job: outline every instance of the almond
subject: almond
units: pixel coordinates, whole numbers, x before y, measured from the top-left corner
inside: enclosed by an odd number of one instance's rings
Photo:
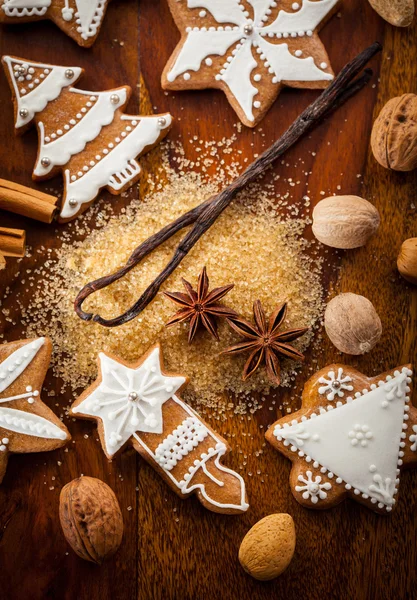
[[[280,575],[288,566],[292,560],[295,548],[296,538],[295,527],[292,517],[287,514],[272,514],[258,521],[246,534],[239,549],[239,561],[246,572],[256,579],[265,581],[270,580]]]
[[[76,554],[82,558],[100,565],[105,560],[114,554],[119,548],[123,534],[123,520],[119,505],[115,495],[108,485],[98,479],[89,477],[81,477],[70,482],[61,490],[59,512],[62,529],[66,539]]]
[[[414,0],[369,0],[370,4],[379,15],[390,24],[400,27],[407,27],[412,23],[415,10],[415,4]]]

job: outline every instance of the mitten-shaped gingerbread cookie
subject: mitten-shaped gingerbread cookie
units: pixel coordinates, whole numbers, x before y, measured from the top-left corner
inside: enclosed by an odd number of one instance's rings
[[[306,507],[320,509],[331,508],[348,496],[383,514],[391,511],[395,504],[402,468],[417,466],[417,411],[411,404],[410,399],[412,371],[410,365],[399,367],[376,377],[368,377],[348,366],[331,365],[316,373],[307,383],[303,393],[301,410],[282,418],[269,428],[266,439],[278,450],[293,462],[290,479],[291,488],[296,500]]]
[[[84,72],[81,68],[56,66],[32,62],[7,56],[2,59],[12,92],[15,111],[15,127],[17,133],[21,133],[35,123],[38,131],[39,142],[38,155],[32,178],[37,181],[49,179],[62,172],[65,185],[60,215],[60,222],[71,220],[90,206],[102,188],[106,188],[113,194],[120,194],[133,184],[140,177],[140,167],[135,159],[148,151],[166,135],[172,122],[171,114],[151,116],[136,116],[126,115],[122,112],[130,97],[131,89],[127,86],[103,92],[95,92],[79,90],[72,87]]]
[[[187,381],[184,376],[163,373],[161,348],[157,345],[152,348],[136,364],[129,364],[103,353],[99,355],[99,377],[72,406],[71,414],[76,417],[96,420],[103,449],[109,460],[129,442],[160,475],[182,499],[195,492],[202,505],[211,511],[229,514],[240,513],[248,509],[244,482],[242,477],[222,464],[221,459],[229,450],[226,440],[217,435],[177,394]]]
[[[339,0],[279,0],[205,0],[168,0],[172,14],[181,33],[181,39],[168,62],[162,76],[162,88],[169,90],[177,90],[215,88],[223,90],[238,116],[245,125],[253,127],[261,120],[274,102],[284,85],[299,88],[324,88],[334,78],[326,51],[318,35],[318,30],[336,10]]]
[[[94,43],[102,24],[109,0],[0,0],[0,23],[11,24],[17,24],[48,19],[52,21],[63,31],[81,46],[88,47]]]
[[[5,474],[9,453],[27,453],[49,451],[65,445],[70,439],[69,432],[59,419],[42,401],[40,397],[40,391],[49,365],[52,348],[51,340],[44,338],[32,340],[26,340],[0,345],[0,484]]]

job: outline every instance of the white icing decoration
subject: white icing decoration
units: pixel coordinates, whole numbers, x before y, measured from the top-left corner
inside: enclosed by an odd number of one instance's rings
[[[330,490],[332,486],[329,482],[321,483],[323,477],[317,476],[313,477],[312,471],[308,470],[305,477],[302,475],[298,475],[298,481],[304,485],[299,485],[295,486],[295,491],[302,493],[302,497],[306,500],[310,499],[313,504],[316,504],[319,500],[327,498],[327,494],[326,490]]]
[[[160,443],[155,452],[156,460],[160,466],[169,471],[177,465],[179,461],[196,447],[206,438],[209,433],[206,427],[196,417],[188,417],[169,435]]]
[[[58,439],[65,440],[67,437],[66,433],[58,427],[46,419],[36,414],[26,412],[19,410],[0,407],[0,427],[7,429],[15,433],[50,439]]]
[[[42,16],[46,13],[53,0],[5,0],[4,4],[1,7],[7,17],[19,18],[23,17]]]
[[[186,382],[184,377],[172,377],[163,375],[160,366],[160,352],[157,347],[137,369],[131,369],[101,353],[100,360],[102,380],[98,387],[85,399],[77,406],[72,409],[73,413],[99,417],[103,422],[105,447],[108,455],[113,456],[127,441],[136,431],[158,433],[163,432],[162,405]],[[136,395],[136,399],[132,399],[132,394]]]
[[[297,444],[298,447],[302,447],[304,445],[304,441],[310,438],[310,434],[306,432],[302,424],[295,423],[291,428],[289,424],[284,424],[284,426],[278,425],[275,427],[274,434],[277,438],[280,441],[284,440],[284,445],[287,446],[291,444]]]
[[[65,192],[60,216],[65,219],[70,218],[78,212],[80,204],[89,203],[96,197],[100,189],[106,186],[110,186],[115,190],[122,189],[139,171],[139,166],[134,159],[148,146],[154,144],[160,135],[161,130],[170,126],[172,118],[169,114],[164,114],[165,124],[160,124],[160,117],[138,117],[122,115],[121,120],[130,123],[136,122],[137,126],[132,126],[130,131],[126,137],[116,138],[114,146],[117,148],[105,154],[103,147],[103,156],[93,167],[85,166],[84,171],[76,181],[72,180],[69,170],[65,170]],[[71,201],[75,202],[73,207]]]
[[[78,27],[77,30],[81,37],[85,40],[96,35],[99,27],[100,27],[108,0],[76,0],[77,11],[75,15]]]
[[[115,93],[114,90],[99,93],[93,92],[83,91],[71,88],[71,93],[75,93],[86,96],[86,101],[92,96],[98,97],[97,99],[82,118],[71,128],[65,133],[56,139],[47,143],[45,140],[45,129],[42,121],[38,122],[40,142],[39,154],[37,162],[34,169],[34,175],[44,177],[56,166],[61,166],[66,164],[72,156],[83,151],[87,143],[93,140],[99,135],[102,128],[108,125],[113,121],[115,111],[126,103],[127,95],[126,88],[118,89],[117,94],[120,98],[119,104],[114,104],[110,101],[110,97]],[[43,157],[48,157],[51,161],[48,167],[42,166],[41,161]]]
[[[46,419],[36,414],[17,409],[7,408],[0,406],[0,428],[6,429],[15,433],[44,438],[61,439],[66,439],[66,433],[58,427]],[[0,365],[0,394],[6,391],[13,383],[26,369],[31,363],[45,342],[45,338],[39,338],[20,347],[5,359]],[[35,397],[39,396],[39,391],[33,389],[33,386],[28,385],[24,393],[17,394],[10,396],[0,398],[0,404],[16,400],[27,399],[29,404],[33,404]],[[9,441],[7,437],[0,440],[0,451],[6,451]]]
[[[250,507],[245,498],[245,483],[242,477],[237,473],[221,464],[220,460],[226,451],[226,445],[213,432],[209,432],[203,423],[200,425],[207,430],[208,434],[214,441],[214,447],[210,447],[209,451],[200,455],[200,459],[195,461],[181,481],[177,480],[170,470],[164,469],[167,476],[182,493],[187,495],[198,489],[199,489],[203,497],[210,503],[222,509],[235,509],[245,511]],[[210,458],[215,456],[216,468],[235,477],[239,481],[241,490],[241,499],[240,504],[236,504],[220,503],[209,497],[205,489],[205,485],[201,483],[193,484],[192,480],[196,472],[201,468],[210,479],[218,485],[224,484],[215,478],[206,467],[206,463]],[[175,395],[173,395],[173,400],[178,404],[194,419],[199,422],[198,416],[183,402]],[[133,434],[136,440],[155,461],[160,464],[156,455],[137,434]]]
[[[60,94],[63,88],[73,84],[80,76],[82,72],[81,68],[75,67],[64,67],[56,66],[52,67],[48,65],[15,59],[6,55],[2,60],[7,64],[14,90],[17,104],[15,127],[18,129],[29,124],[37,113],[42,111],[47,105],[51,101],[55,100]],[[13,68],[16,64],[19,65],[27,64],[37,68],[47,69],[48,72],[41,82],[32,90],[27,93],[22,98],[16,80],[16,75]],[[70,80],[65,74],[69,68],[74,72],[74,76]],[[21,117],[20,110],[27,110],[27,116]]]
[[[344,376],[342,368],[339,367],[337,377],[334,371],[328,371],[328,380],[323,376],[319,378],[319,382],[326,385],[319,387],[318,392],[320,395],[327,394],[327,398],[329,401],[333,401],[336,395],[341,398],[344,397],[344,390],[349,391],[353,391],[353,386],[349,383],[353,380],[348,376]]]
[[[398,467],[402,465],[403,447],[407,429],[409,393],[412,372],[404,366],[401,372],[396,370],[393,377],[389,376],[377,386],[356,393],[354,398],[348,398],[344,404],[340,402],[300,420],[293,420],[283,436],[284,428],[276,427],[273,434],[278,438],[287,439],[292,443],[290,449],[294,452],[302,452],[307,462],[313,461],[322,467],[324,473],[329,471],[337,477],[336,482],[346,482],[345,489],[353,489],[356,495],[360,494],[390,511],[394,503],[398,482]],[[303,437],[299,438],[301,425]],[[362,450],[358,453],[357,446],[359,445]],[[366,446],[359,443],[365,440]],[[359,444],[352,443],[356,439]]]
[[[222,81],[227,86],[249,121],[254,121],[252,106],[259,108],[260,102],[252,100],[257,93],[250,79],[251,71],[263,62],[271,75],[272,83],[287,81],[316,81],[331,80],[333,76],[316,66],[312,57],[300,58],[291,53],[286,43],[276,43],[277,38],[311,36],[314,30],[333,8],[338,0],[318,0],[314,2],[304,0],[301,9],[294,13],[290,13],[280,10],[275,21],[268,25],[271,9],[278,5],[270,0],[250,0],[253,7],[253,21],[239,0],[187,0],[187,8],[203,8],[208,10],[219,24],[226,23],[230,25],[214,27],[190,27],[186,29],[187,37],[174,63],[167,75],[168,82],[173,82],[179,76],[191,70],[198,71],[203,61],[212,55],[224,55],[230,50],[227,62],[219,72],[213,74],[215,81]],[[274,43],[267,41],[268,36],[274,38]],[[256,48],[256,58],[252,55]]]
[[[417,451],[417,425],[413,425],[412,428],[412,429],[414,433],[410,435],[409,439],[412,444],[410,448],[413,452]]]
[[[45,338],[41,338],[20,347],[3,361],[0,365],[0,394],[4,391],[22,374],[32,361],[45,342]],[[2,398],[0,402],[8,401],[10,399]]]

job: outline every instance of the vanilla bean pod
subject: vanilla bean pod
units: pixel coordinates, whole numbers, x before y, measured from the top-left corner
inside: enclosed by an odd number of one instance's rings
[[[138,316],[157,294],[161,286],[177,267],[200,238],[213,224],[239,192],[265,172],[275,160],[279,158],[304,135],[315,127],[325,117],[364,87],[372,76],[372,70],[366,69],[361,76],[355,79],[372,57],[382,49],[379,43],[374,43],[346,65],[319,97],[298,117],[281,137],[224,190],[183,215],[157,232],[135,249],[124,267],[114,273],[98,279],[85,285],[75,299],[74,308],[79,317],[87,321],[92,320],[104,326],[113,327],[126,323]],[[194,224],[177,247],[171,260],[135,303],[124,313],[111,319],[105,319],[99,315],[93,315],[82,310],[82,305],[86,298],[120,279],[144,259],[148,255],[180,230]]]

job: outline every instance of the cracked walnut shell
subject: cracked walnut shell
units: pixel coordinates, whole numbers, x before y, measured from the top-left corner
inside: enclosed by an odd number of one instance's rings
[[[417,167],[417,98],[415,94],[408,93],[391,99],[386,104],[375,121],[372,129],[371,142],[372,151],[377,161],[386,168],[398,171],[411,171]]]
[[[113,555],[119,548],[123,534],[123,519],[117,499],[110,487],[98,479],[84,476],[70,482],[61,490],[60,499],[59,514],[62,528],[66,539],[76,554],[84,559],[100,565],[103,561]]]

